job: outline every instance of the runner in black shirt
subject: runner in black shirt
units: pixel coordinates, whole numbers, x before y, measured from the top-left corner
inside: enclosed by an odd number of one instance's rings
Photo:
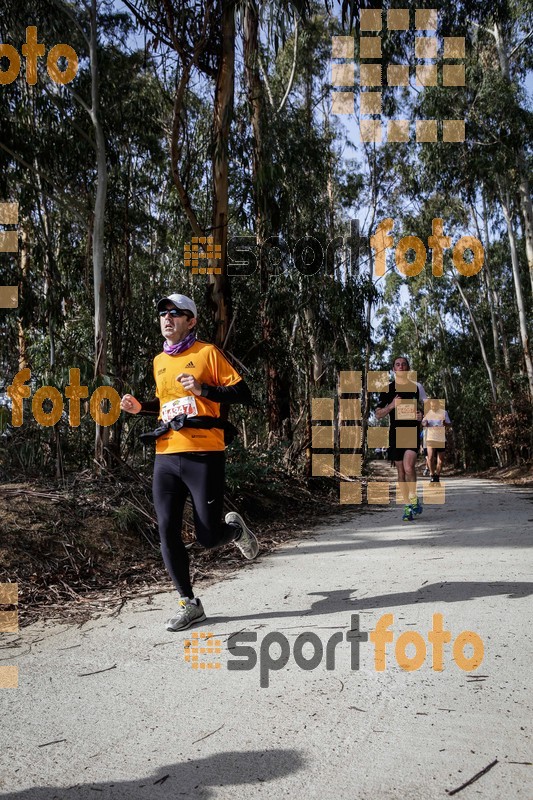
[[[389,455],[397,470],[399,487],[404,505],[403,521],[412,521],[417,513],[422,514],[422,506],[416,494],[416,475],[415,468],[418,451],[420,431],[419,424],[423,416],[418,407],[418,402],[428,399],[422,384],[412,382],[408,375],[410,368],[408,359],[400,356],[394,360],[393,367],[395,378],[389,385],[388,391],[380,393],[376,414],[378,420],[390,415],[389,446]],[[405,390],[399,388],[405,383]]]

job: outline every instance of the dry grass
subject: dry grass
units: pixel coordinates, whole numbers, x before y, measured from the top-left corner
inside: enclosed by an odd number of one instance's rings
[[[23,626],[42,618],[80,623],[102,611],[118,613],[128,598],[152,595],[172,588],[160,554],[149,485],[145,479],[123,481],[109,476],[96,480],[89,474],[78,476],[73,484],[63,489],[43,484],[5,484],[0,487],[0,582],[18,582],[20,621]],[[261,495],[243,493],[227,500],[227,510],[238,507],[259,535],[262,553],[271,551],[284,542],[307,533],[325,516],[342,511],[335,497],[312,493],[296,481],[273,490],[263,490]],[[194,544],[190,551],[192,576],[196,584],[219,580],[246,565],[236,548],[230,546],[208,551]],[[184,539],[193,543],[190,508],[185,510]]]

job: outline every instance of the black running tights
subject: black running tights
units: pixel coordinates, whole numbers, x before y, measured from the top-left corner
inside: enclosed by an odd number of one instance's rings
[[[177,453],[156,455],[153,479],[153,497],[158,521],[162,555],[166,567],[181,597],[194,597],[190,577],[188,552],[185,547],[181,535],[183,511],[188,493],[190,493],[193,507],[196,536],[200,544],[207,548],[217,547],[233,540],[241,531],[234,526],[222,522],[224,491],[225,453],[220,451],[205,453]]]

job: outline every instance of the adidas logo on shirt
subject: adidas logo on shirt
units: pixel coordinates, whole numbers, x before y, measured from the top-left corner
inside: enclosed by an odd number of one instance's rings
[[[194,368],[195,366],[193,362],[191,360],[186,366],[185,368]]]

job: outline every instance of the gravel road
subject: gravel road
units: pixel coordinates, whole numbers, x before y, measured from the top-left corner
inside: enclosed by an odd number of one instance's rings
[[[201,594],[209,620],[186,632],[171,635],[163,627],[177,600],[170,592],[127,604],[117,617],[102,616],[79,627],[42,623],[0,637],[1,663],[19,665],[19,688],[0,690],[2,714],[0,796],[21,800],[148,799],[241,800],[245,798],[367,800],[443,798],[497,760],[490,770],[456,794],[460,798],[533,798],[531,735],[531,550],[533,527],[533,492],[484,480],[456,478],[446,481],[446,505],[427,506],[416,522],[402,524],[399,507],[364,507],[359,514],[351,511],[246,567]],[[208,643],[220,642],[220,654],[199,653],[199,661],[214,665],[193,669],[183,652],[195,633],[213,633]],[[442,670],[432,669],[439,649],[427,640],[438,614],[452,640],[442,646]],[[375,669],[381,641],[371,632],[381,625],[385,636],[383,670]]]

